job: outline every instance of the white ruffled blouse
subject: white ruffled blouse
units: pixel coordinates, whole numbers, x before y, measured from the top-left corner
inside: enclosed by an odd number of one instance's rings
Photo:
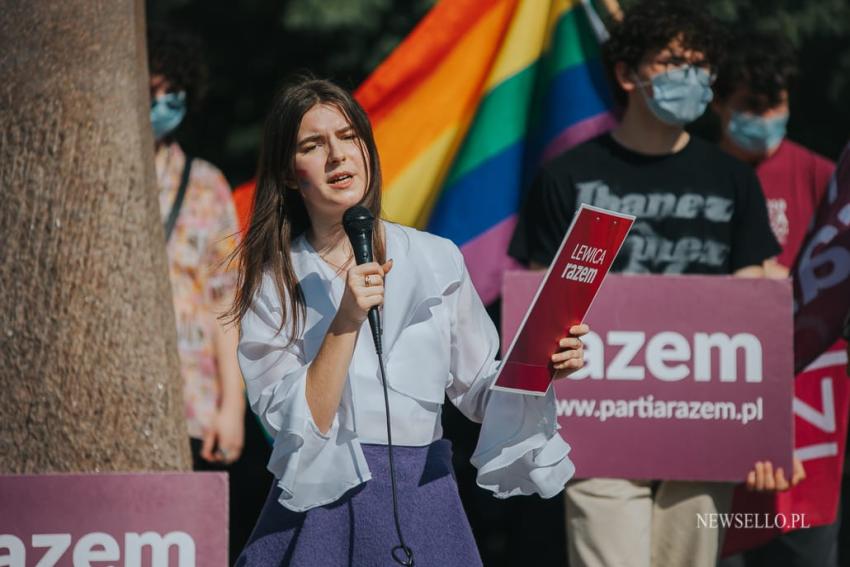
[[[497,370],[498,336],[470,280],[460,250],[449,240],[385,221],[388,257],[395,263],[386,278],[383,317],[383,340],[394,445],[425,446],[442,437],[441,410],[446,395],[470,420],[484,424],[471,462],[478,468],[477,483],[501,498],[534,492],[547,499],[561,491],[575,470],[567,455],[571,447],[558,434],[553,390],[541,397],[489,390]],[[305,396],[306,374],[335,315],[344,289],[344,278],[334,273],[302,236],[293,242],[291,256],[307,305],[305,326],[301,336],[288,347],[289,323],[280,334],[281,302],[270,275],[266,275],[250,309],[242,319],[238,354],[250,404],[275,442],[268,467],[281,487],[280,504],[298,513],[336,501],[348,490],[372,478],[360,443],[386,444],[386,420],[379,366],[367,321],[359,333],[341,403],[328,432],[323,435],[313,421]]]

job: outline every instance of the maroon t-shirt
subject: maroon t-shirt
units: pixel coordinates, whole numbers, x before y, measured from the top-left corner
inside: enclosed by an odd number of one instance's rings
[[[810,222],[820,201],[826,190],[835,167],[834,163],[793,142],[786,139],[772,156],[757,166],[756,171],[764,192],[767,203],[771,228],[783,249],[778,258],[778,262],[784,266],[791,268],[798,253]]]

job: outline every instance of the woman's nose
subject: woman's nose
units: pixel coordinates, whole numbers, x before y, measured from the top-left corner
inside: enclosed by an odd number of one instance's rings
[[[345,154],[341,145],[339,141],[335,140],[331,140],[328,145],[328,160],[334,163],[343,161],[346,159]]]

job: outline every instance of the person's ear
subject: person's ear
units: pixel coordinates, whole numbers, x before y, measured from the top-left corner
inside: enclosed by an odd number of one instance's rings
[[[621,61],[616,63],[615,62],[614,71],[615,78],[620,88],[628,94],[638,88],[635,71],[630,68],[626,63]]]

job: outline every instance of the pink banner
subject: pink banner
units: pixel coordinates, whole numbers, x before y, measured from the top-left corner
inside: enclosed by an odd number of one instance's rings
[[[76,474],[0,475],[0,564],[11,567],[54,566],[122,565],[126,567],[181,567],[226,565],[228,560],[227,539],[228,493],[226,473],[130,473],[124,474]]]
[[[585,338],[586,368],[555,384],[562,435],[571,444],[577,477],[602,477],[726,481],[742,481],[757,460],[768,460],[791,471],[793,362],[791,339],[792,312],[791,289],[789,281],[696,276],[627,276],[610,274],[586,318],[592,332]],[[508,272],[503,289],[503,345],[512,339],[543,274],[538,272]]]
[[[796,307],[794,327],[795,367],[798,371],[806,367],[840,337],[843,323],[850,312],[850,294],[847,289],[850,282],[850,144],[841,157],[825,197],[820,204],[792,271],[794,278],[794,298]]]

